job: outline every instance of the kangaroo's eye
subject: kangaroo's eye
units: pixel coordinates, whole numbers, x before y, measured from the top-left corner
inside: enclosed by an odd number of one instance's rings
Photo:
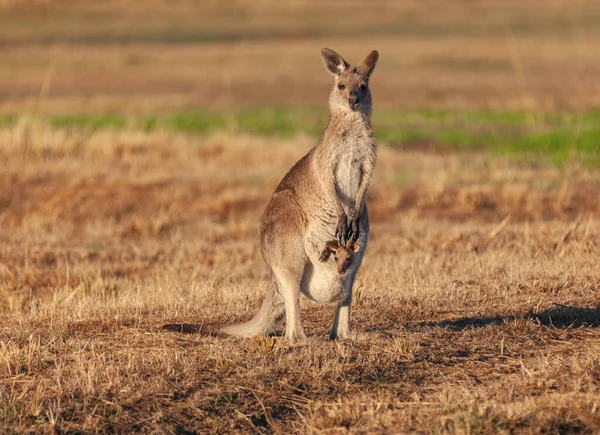
[[[339,84],[338,87],[339,90],[341,90],[345,89],[345,85],[341,84]]]

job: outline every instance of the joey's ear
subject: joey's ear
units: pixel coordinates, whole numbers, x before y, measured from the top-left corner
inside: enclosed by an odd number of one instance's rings
[[[359,251],[360,249],[360,245],[358,243],[354,243],[352,247],[352,248],[355,253]]]
[[[332,252],[338,251],[336,250],[339,249],[340,246],[338,241],[334,240],[333,240],[326,243],[326,249],[327,249]]]
[[[322,48],[321,52],[325,65],[329,72],[335,75],[340,75],[349,65],[339,54],[334,51],[327,48]]]
[[[366,76],[370,76],[374,69],[378,60],[378,51],[373,50],[363,61],[357,68],[358,72]]]

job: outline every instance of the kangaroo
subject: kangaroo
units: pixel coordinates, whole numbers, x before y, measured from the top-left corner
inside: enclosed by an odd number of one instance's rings
[[[322,252],[319,261],[326,262],[333,253],[339,275],[341,275],[345,273],[351,265],[354,254],[360,250],[360,245],[357,243],[340,244],[338,240],[331,240],[326,243],[326,247]]]
[[[326,68],[334,77],[334,84],[329,97],[329,122],[317,145],[292,167],[277,187],[262,217],[260,231],[260,245],[263,258],[272,271],[271,283],[260,309],[252,319],[242,323],[201,328],[197,325],[164,325],[167,329],[185,332],[207,332],[215,335],[245,338],[272,333],[281,320],[286,319],[285,338],[292,344],[305,342],[306,338],[300,315],[300,293],[317,302],[338,301],[329,339],[353,338],[350,327],[352,288],[366,248],[370,230],[365,197],[371,180],[376,158],[376,144],[371,124],[372,97],[369,88],[369,80],[378,59],[378,51],[372,51],[357,67],[352,67],[335,51],[325,48],[321,52]],[[362,250],[355,253],[347,270],[342,274],[318,260],[327,242],[336,237],[341,245],[358,243]]]

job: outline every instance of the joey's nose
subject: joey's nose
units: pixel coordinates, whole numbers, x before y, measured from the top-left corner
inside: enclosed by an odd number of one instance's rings
[[[349,97],[349,106],[350,106],[352,110],[356,110],[357,106],[358,108],[359,102],[358,95],[356,94],[350,94]]]

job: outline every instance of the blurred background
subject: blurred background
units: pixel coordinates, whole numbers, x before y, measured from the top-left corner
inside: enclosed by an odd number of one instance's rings
[[[303,132],[318,137],[327,118],[326,102],[331,79],[323,66],[319,51],[324,46],[337,50],[351,63],[359,63],[371,49],[379,49],[381,56],[372,84],[375,106],[375,124],[378,138],[397,147],[485,148],[508,152],[542,152],[559,164],[567,159],[573,147],[585,160],[598,162],[598,128],[600,100],[600,5],[593,1],[492,1],[308,1],[191,1],[187,0],[130,2],[121,0],[93,1],[19,1],[3,0],[0,19],[0,122],[9,123],[22,113],[44,114],[56,125],[82,125],[122,127],[133,119],[148,130],[161,125],[192,131],[229,130],[288,136]]]

